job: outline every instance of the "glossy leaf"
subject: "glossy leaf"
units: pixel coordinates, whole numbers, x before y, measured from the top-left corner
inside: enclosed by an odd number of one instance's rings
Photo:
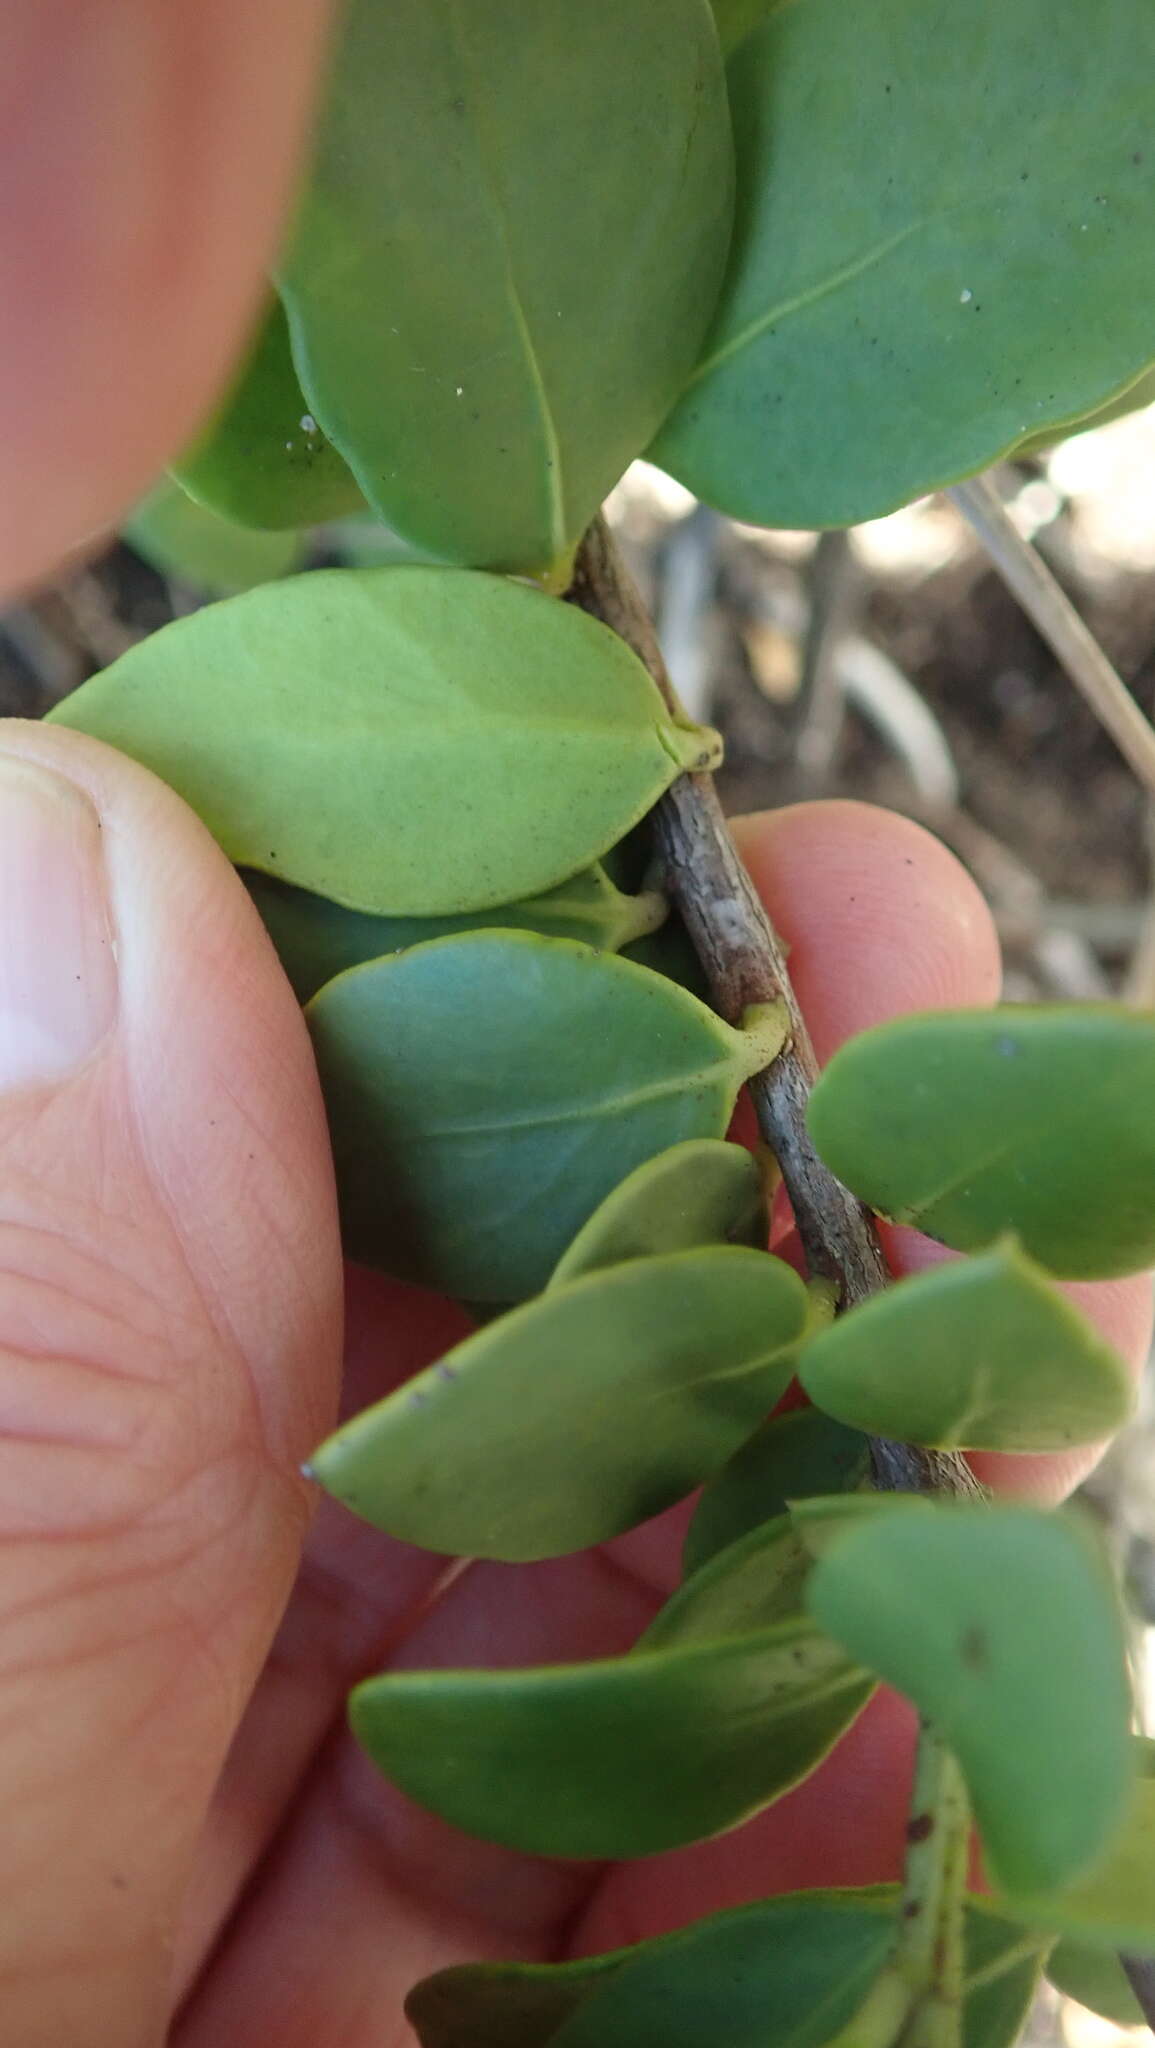
[[[242,592],[281,577],[300,567],[305,553],[305,538],[297,533],[261,533],[228,521],[189,498],[179,486],[166,479],[159,483],[134,509],[121,529],[124,540],[160,574],[212,595]]]
[[[1042,0],[873,0],[865,9],[837,0],[793,0],[735,52],[728,71],[738,162],[738,202],[730,262],[717,314],[692,382],[654,445],[653,456],[704,500],[741,519],[770,526],[825,527],[861,522],[984,466],[1040,431],[1086,415],[1132,383],[1153,359],[1151,309],[1133,282],[1155,235],[1155,160],[1150,147],[1149,79],[1155,63],[1155,17],[1146,0],[1105,0],[1093,7]],[[980,81],[960,118],[959,80]]]
[[[300,1002],[306,1003],[324,984],[346,969],[435,938],[476,929],[523,929],[546,936],[565,937],[608,951],[616,951],[641,931],[654,929],[665,916],[665,901],[656,891],[628,897],[614,886],[599,863],[538,897],[443,919],[388,918],[351,910],[322,897],[253,872],[243,876]]]
[[[846,1428],[816,1409],[805,1407],[769,1418],[748,1440],[706,1486],[687,1535],[682,1562],[686,1575],[696,1571],[714,1555],[772,1518],[783,1514],[789,1501],[855,1488],[868,1482],[870,1474],[869,1445],[860,1432]]]
[[[837,1053],[814,1090],[808,1112],[811,1135],[827,1163],[859,1196],[883,1214],[963,1250],[984,1247],[1006,1231],[1016,1231],[1027,1252],[1052,1272],[1070,1278],[1110,1277],[1143,1268],[1155,1259],[1155,1016],[1106,1004],[936,1013],[899,1020],[860,1035]]]
[[[375,1762],[408,1796],[465,1831],[531,1854],[598,1859],[649,1855],[732,1828],[810,1773],[865,1704],[872,1682],[805,1620],[718,1642],[696,1643],[591,1663],[537,1670],[394,1672],[363,1682],[351,1696],[353,1733]]]
[[[174,477],[195,500],[224,517],[252,528],[277,529],[304,527],[337,518],[363,507],[363,495],[342,457],[331,445],[308,410],[293,363],[287,322],[279,299],[270,303],[246,358],[213,419],[173,467]]]
[[[313,166],[281,278],[309,404],[389,524],[449,560],[512,571],[540,571],[568,554],[616,480],[653,434],[689,373],[721,282],[732,208],[732,148],[721,59],[706,0],[490,0],[481,8],[437,0],[356,0],[346,10]]]
[[[714,2042],[730,2048],[774,2048],[821,2048],[859,2009],[887,1956],[898,1898],[895,1886],[793,1893],[714,1915],[676,1932],[637,1945],[559,1965],[478,1964],[446,1968],[415,1986],[405,2007],[422,2048],[591,2048],[699,2048]],[[1022,1931],[997,1917],[983,1900],[973,1899],[966,1909],[965,2048],[1010,2048],[1025,2014],[1037,1970],[1037,1952],[1025,1953]]]
[[[687,1578],[662,1607],[641,1640],[649,1647],[744,1634],[803,1614],[803,1591],[813,1561],[798,1537],[789,1515],[774,1518],[723,1550]]]
[[[769,1232],[768,1212],[759,1162],[744,1147],[715,1140],[689,1140],[646,1161],[609,1194],[566,1249],[548,1284],[552,1288],[626,1260],[713,1243],[741,1244],[765,1250]]]
[[[1061,1940],[1047,1959],[1045,1974],[1052,1985],[1062,1993],[1121,2027],[1142,2027],[1145,2023],[1144,2016],[1117,1954],[1112,1951],[1092,1948],[1071,1940]]]
[[[1044,1897],[1024,1896],[999,1900],[1000,1910],[1029,1924],[1069,1938],[1085,1948],[1155,1956],[1155,1780],[1142,1776],[1133,1789],[1125,1822],[1099,1862],[1073,1885],[1059,1893]]]
[[[806,1291],[794,1271],[769,1255],[740,1247],[716,1246],[624,1263],[548,1293],[472,1335],[433,1366],[339,1429],[312,1458],[312,1470],[324,1488],[360,1515],[397,1537],[437,1551],[511,1561],[551,1557],[607,1540],[675,1503],[718,1466],[789,1383],[807,1317]]]
[[[195,808],[233,859],[359,909],[406,916],[455,914],[536,894],[569,877],[619,839],[688,763],[716,753],[714,739],[698,728],[675,728],[642,664],[607,627],[531,588],[468,572],[401,566],[384,570],[320,572],[195,613],[151,636],[66,700],[52,716],[109,741],[159,773]]]
[[[889,1288],[814,1334],[799,1364],[799,1379],[813,1402],[852,1428],[916,1444],[952,1448],[1055,1452],[1105,1438],[1122,1426],[1134,1406],[1130,1377],[1122,1359],[1011,1239],[986,1253],[937,1267]]]
[[[819,1557],[808,1582],[807,1603],[816,1620],[854,1656],[911,1698],[952,1746],[964,1771],[988,1858],[1006,1893],[1044,1893],[1069,1884],[1104,1852],[1123,1817],[1130,1784],[1129,1692],[1119,1618],[1103,1561],[1075,1517],[1045,1514],[1023,1507],[941,1505],[919,1512],[916,1538],[909,1514],[865,1516]]]
[[[567,941],[491,931],[446,939],[352,970],[324,987],[307,1008],[331,1127],[347,1245],[351,1255],[472,1300],[514,1301],[541,1289],[571,1238],[610,1191],[642,1161],[688,1137],[722,1137],[741,1081],[771,1056],[779,1030],[751,1037],[733,1031],[686,992],[637,966]]]

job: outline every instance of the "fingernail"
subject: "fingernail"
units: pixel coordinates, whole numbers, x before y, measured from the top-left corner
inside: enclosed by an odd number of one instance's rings
[[[95,808],[76,786],[40,766],[0,753],[0,1091],[45,1084],[69,1075],[95,1052],[114,1023],[117,995],[115,951],[99,818]]]

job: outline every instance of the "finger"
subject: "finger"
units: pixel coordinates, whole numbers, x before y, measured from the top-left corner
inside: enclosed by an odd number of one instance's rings
[[[7,0],[0,105],[0,183],[9,199],[0,218],[0,388],[5,392],[4,488],[0,490],[0,590],[9,590],[47,571],[59,557],[117,518],[188,438],[219,391],[255,311],[287,203],[319,64],[327,0],[41,0]]]
[[[351,2048],[366,2048],[395,2022],[399,1982],[452,1955],[545,1951],[577,1906],[572,1869],[564,1886],[552,1866],[516,1863],[446,1830],[379,1781],[339,1729],[267,1864],[252,1873],[239,1911],[187,2011],[180,2048],[207,2048],[229,2023],[253,2038],[305,2044],[337,2026]],[[989,1001],[997,985],[997,950],[988,914],[965,872],[935,840],[902,820],[857,806],[821,805],[743,824],[744,847],[785,936],[817,1034],[824,1045],[901,1005]],[[330,1607],[357,1617],[339,1645],[320,1621],[293,1628],[293,1656],[304,1666],[314,1643],[330,1690],[328,1727],[338,1727],[348,1685],[389,1658],[409,1665],[506,1664],[600,1655],[631,1640],[677,1571],[681,1510],[607,1548],[545,1568],[476,1567],[397,1641],[396,1590],[413,1557],[365,1529],[343,1546],[333,1533],[312,1552]],[[650,1911],[670,1858],[614,1873],[594,1928],[619,1927],[628,1939],[634,1917]],[[896,1831],[892,1782],[884,1800],[868,1767],[859,1797],[869,1824],[860,1850],[864,1869],[880,1851],[882,1830]],[[388,1320],[377,1326],[379,1392],[393,1372],[394,1345]],[[533,1883],[550,1922],[521,1910]],[[259,1695],[242,1741],[258,1750]],[[293,1972],[284,1978],[285,1928],[292,1929]],[[714,1902],[708,1892],[690,1909],[701,1912]],[[753,1888],[773,1882],[762,1869]]]
[[[286,1596],[306,1516],[297,1462],[327,1423],[339,1336],[339,1255],[323,1121],[304,1027],[254,913],[224,858],[180,802],[142,770],[78,735],[6,722],[0,746],[0,1719],[0,1897],[0,2037],[26,2048],[134,2048],[159,2036],[177,1902],[216,1773]]]

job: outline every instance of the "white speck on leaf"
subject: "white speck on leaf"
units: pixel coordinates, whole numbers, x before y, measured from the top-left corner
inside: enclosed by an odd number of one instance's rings
[[[973,291],[969,288],[964,288],[960,294],[960,304],[967,304],[971,302],[973,298]]]
[[[302,430],[307,434],[311,435],[317,433],[317,425],[316,421],[311,414],[307,413],[301,417],[299,424]]]

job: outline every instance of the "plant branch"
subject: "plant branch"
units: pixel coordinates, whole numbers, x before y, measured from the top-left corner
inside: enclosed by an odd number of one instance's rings
[[[953,487],[946,493],[964,514],[1000,574],[1145,787],[1155,791],[1155,730],[1037,550],[1019,534],[988,472]]]
[[[734,845],[709,773],[681,775],[654,810],[653,825],[667,891],[679,910],[704,969],[718,1012],[736,1026],[751,1007],[781,1002],[791,1025],[786,1043],[771,1064],[748,1083],[762,1135],[778,1159],[812,1276],[833,1282],[844,1308],[860,1302],[886,1284],[887,1274],[871,1215],[817,1157],[806,1127],[805,1106],[817,1069],[810,1038],[789,978],[784,951]],[[675,719],[686,720],[670,681],[652,623],[604,518],[590,526],[578,551],[568,599],[615,630],[643,661]],[[983,1492],[960,1457],[872,1439],[876,1484],[889,1490],[942,1491],[974,1497]]]
[[[1155,1959],[1144,1957],[1136,1957],[1123,1953],[1118,1958],[1149,2029],[1155,2033]]]
[[[899,1930],[892,1966],[909,1981],[914,1995],[914,2011],[902,2038],[902,2048],[961,2048],[966,1878],[970,1837],[969,1804],[958,1763],[935,1730],[923,1721],[920,1731],[907,1841]]]

